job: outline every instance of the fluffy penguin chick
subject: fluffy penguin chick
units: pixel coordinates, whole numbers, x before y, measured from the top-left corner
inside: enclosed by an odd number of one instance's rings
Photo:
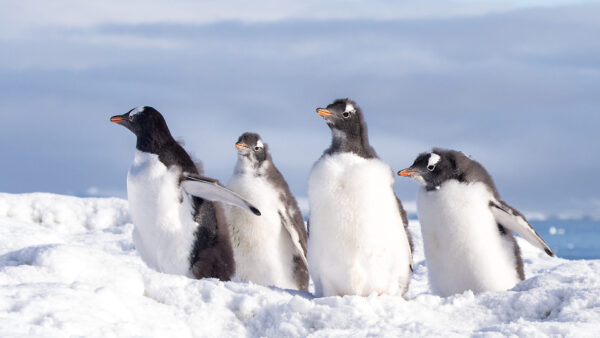
[[[262,211],[262,217],[254,216],[238,208],[226,208],[236,265],[236,275],[239,279],[267,286],[274,286],[289,289],[307,290],[309,279],[306,258],[306,246],[307,236],[302,216],[295,199],[282,175],[275,166],[268,151],[267,145],[263,143],[259,135],[252,133],[243,133],[235,145],[238,150],[238,161],[227,187],[245,197]]]
[[[221,201],[241,207],[254,213],[261,214],[258,210],[238,195],[219,185],[217,181],[202,176],[196,165],[185,151],[173,138],[162,115],[152,107],[139,107],[124,114],[111,117],[111,121],[127,128],[137,136],[135,157],[127,178],[127,188],[130,214],[134,225],[133,240],[137,250],[144,261],[150,266],[162,272],[192,276],[197,278],[210,277],[229,280],[234,272],[235,265],[228,230],[220,204],[212,201]]]
[[[476,292],[507,290],[524,279],[523,264],[520,254],[520,249],[512,233],[516,232],[535,246],[543,250],[550,256],[554,256],[553,252],[526,220],[523,215],[502,201],[491,177],[483,166],[467,157],[464,153],[450,150],[435,149],[430,153],[420,154],[410,168],[400,171],[399,175],[414,178],[422,187],[418,190],[417,206],[422,232],[430,285],[433,291],[442,296],[447,296],[469,290]]]
[[[384,294],[401,295],[407,290],[412,264],[410,237],[406,228],[408,222],[403,208],[393,191],[394,176],[390,167],[379,159],[369,144],[366,127],[361,109],[350,99],[339,99],[324,108],[317,109],[317,113],[322,116],[332,132],[332,144],[315,164],[309,176],[308,189],[310,208],[308,249],[309,272],[313,278],[316,296],[328,296]]]

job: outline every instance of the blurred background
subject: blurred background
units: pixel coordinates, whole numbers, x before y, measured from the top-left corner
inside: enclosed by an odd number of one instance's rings
[[[409,166],[418,154],[435,146],[462,150],[481,162],[493,176],[503,198],[538,223],[544,237],[567,236],[569,224],[577,224],[593,235],[600,216],[600,132],[600,1],[571,0],[338,1],[106,1],[100,2],[24,0],[0,2],[0,152],[3,156],[0,172],[0,192],[21,193],[38,191],[81,196],[126,196],[126,174],[133,157],[135,138],[130,132],[109,122],[109,117],[140,105],[151,105],[163,113],[174,136],[185,142],[185,148],[204,164],[206,174],[227,183],[236,160],[235,141],[243,131],[257,131],[270,146],[274,160],[306,210],[306,181],[312,165],[330,143],[330,131],[314,110],[339,98],[350,97],[363,108],[369,128],[370,140],[380,157],[396,170]],[[396,191],[414,217],[416,183],[397,177]],[[566,256],[579,245],[562,239],[558,253]]]

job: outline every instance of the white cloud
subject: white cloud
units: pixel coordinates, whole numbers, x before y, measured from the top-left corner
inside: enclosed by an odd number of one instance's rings
[[[304,195],[308,171],[330,140],[329,131],[313,110],[337,97],[353,97],[365,111],[372,143],[380,156],[396,170],[409,166],[418,153],[437,145],[468,151],[484,164],[493,175],[505,199],[519,208],[545,212],[581,208],[581,202],[563,200],[565,195],[586,199],[597,196],[598,180],[589,180],[600,167],[599,160],[581,161],[582,155],[594,153],[597,142],[598,72],[598,10],[582,7],[518,10],[481,17],[447,17],[476,10],[466,3],[444,14],[447,2],[402,3],[398,4],[352,2],[340,12],[342,2],[326,2],[318,12],[316,2],[292,4],[290,8],[272,3],[256,4],[254,9],[241,10],[256,3],[237,1],[238,6],[209,2],[207,11],[193,10],[200,4],[185,2],[170,5],[160,2],[100,5],[64,1],[52,3],[30,1],[6,4],[0,16],[0,33],[21,35],[19,39],[1,41],[0,66],[0,114],[29,117],[0,125],[0,151],[12,160],[4,167],[3,190],[18,192],[37,190],[84,193],[87,187],[96,186],[100,195],[122,190],[134,143],[131,134],[108,123],[108,117],[142,104],[152,105],[165,113],[174,134],[188,141],[186,148],[203,160],[208,174],[226,181],[236,158],[232,144],[242,131],[251,130],[262,134],[271,147],[276,162],[296,194]],[[299,22],[287,21],[252,24],[233,22],[204,25],[197,24],[226,18],[261,21],[287,17],[310,18]],[[403,200],[414,199],[415,182],[398,179],[395,187]],[[360,18],[411,17],[429,19],[385,21],[367,20],[329,22],[312,18]],[[569,167],[570,179],[557,178],[552,169]],[[478,13],[496,13],[509,5],[481,8]],[[20,163],[43,164],[44,171]],[[545,161],[528,162],[531,153]],[[3,29],[13,21],[19,30]],[[29,177],[28,181],[9,178]],[[381,10],[384,5],[395,10]],[[129,25],[144,22],[156,24]]]
[[[41,0],[26,0],[3,3],[0,18],[0,36],[7,38],[23,37],[32,32],[39,32],[52,27],[71,28],[80,28],[103,24],[180,23],[189,24],[203,24],[223,21],[268,22],[295,19],[328,20],[335,19],[414,19],[480,15],[509,9],[515,7],[511,4],[497,3],[478,3],[460,4],[453,1],[393,1],[387,0],[365,1],[324,1],[312,0],[304,1],[282,0],[251,1],[245,0],[219,1],[146,1],[142,0],[124,1],[111,0],[99,2],[68,0],[45,1]]]

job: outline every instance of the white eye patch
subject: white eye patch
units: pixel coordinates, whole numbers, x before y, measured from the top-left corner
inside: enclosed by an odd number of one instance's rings
[[[141,112],[145,110],[146,107],[144,106],[140,106],[136,108],[131,111],[129,116],[132,117]]]
[[[344,112],[353,113],[357,110],[355,108],[352,104],[348,103],[347,102]]]
[[[260,139],[259,139],[256,144],[256,147],[263,148],[264,146],[264,145]]]
[[[437,164],[441,159],[441,158],[438,154],[434,153],[431,153],[430,156],[428,163],[428,167],[431,167],[437,165]]]

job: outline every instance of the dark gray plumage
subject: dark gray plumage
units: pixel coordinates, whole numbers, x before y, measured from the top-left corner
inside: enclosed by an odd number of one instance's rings
[[[496,216],[498,231],[503,238],[511,243],[516,262],[517,273],[520,279],[524,279],[523,263],[520,250],[512,231],[516,231],[533,244],[541,248],[550,256],[555,256],[552,251],[521,213],[501,200],[500,195],[492,178],[485,168],[478,162],[470,158],[462,152],[438,148],[434,148],[431,153],[423,153],[418,156],[411,167],[399,172],[398,175],[413,177],[423,185],[427,191],[431,192],[439,189],[446,182],[453,180],[466,184],[483,183],[493,198],[488,202],[491,213],[504,216]],[[432,156],[440,156],[432,161]]]
[[[298,289],[307,291],[309,278],[306,260],[306,250],[307,234],[302,215],[296,200],[292,194],[286,181],[281,173],[274,164],[268,149],[268,145],[263,143],[259,135],[255,133],[246,132],[240,136],[236,143],[238,150],[238,162],[232,178],[229,185],[231,189],[240,193],[244,192],[269,199],[273,198],[281,201],[277,210],[269,210],[261,207],[263,213],[275,212],[279,218],[281,228],[289,234],[289,241],[300,250],[290,257],[282,257],[293,270],[294,278]],[[263,223],[242,225],[236,224],[245,220],[230,219],[230,224],[233,228],[234,244],[234,250],[237,250],[236,241],[255,241],[260,239],[242,235],[245,229],[236,229],[236,227],[260,226],[265,224],[267,218],[255,220]],[[255,282],[260,282],[252,279],[253,273],[249,272],[239,272],[247,274],[246,278]],[[284,255],[280,252],[273,252],[272,255]],[[238,262],[238,269],[244,269],[247,267],[241,267]],[[263,202],[256,200],[257,205]],[[248,255],[252,253],[239,253]]]
[[[366,123],[363,116],[362,109],[352,100],[347,98],[336,100],[325,108],[318,108],[317,111],[324,119],[332,132],[332,142],[329,148],[325,150],[325,154],[330,154],[344,152],[350,152],[365,158],[378,158],[375,150],[370,146],[368,136]]]
[[[369,141],[367,128],[362,109],[353,101],[347,98],[335,100],[325,108],[317,108],[316,112],[321,116],[331,131],[331,143],[314,165],[308,180],[308,192],[310,207],[310,231],[308,243],[308,257],[310,273],[313,278],[316,296],[386,294],[403,295],[408,287],[412,265],[412,242],[405,210],[393,190],[394,177],[390,167],[379,159]]]
[[[434,190],[447,180],[455,179],[460,182],[466,183],[481,182],[488,186],[495,196],[498,196],[498,192],[494,183],[490,175],[480,163],[471,159],[462,152],[438,148],[434,148],[430,153],[423,153],[418,156],[411,167],[420,168],[422,172],[421,176],[427,183],[426,190]],[[428,163],[431,154],[438,154],[442,159],[437,163],[434,171],[424,170],[427,169]]]
[[[324,151],[324,155],[330,155],[336,153],[350,152],[367,159],[374,158],[378,158],[377,154],[369,142],[367,127],[362,110],[353,100],[347,98],[343,99],[337,99],[325,108],[316,108],[317,113],[322,116],[332,132],[332,141],[330,147]],[[397,197],[398,206],[405,228],[408,227],[408,221],[407,214],[400,200]],[[412,237],[408,229],[406,229],[409,245],[412,253],[413,245]]]
[[[225,197],[254,212],[259,214],[258,210],[247,204],[235,194],[220,185],[216,180],[203,177],[200,165],[194,163],[181,145],[174,140],[162,115],[153,107],[138,107],[124,114],[111,117],[111,121],[127,128],[137,136],[136,149],[143,154],[145,163],[134,163],[128,177],[128,191],[133,220],[136,227],[138,241],[136,245],[145,261],[147,259],[164,272],[175,271],[183,273],[180,268],[172,269],[170,265],[187,266],[192,275],[197,278],[218,278],[222,280],[229,280],[234,272],[235,265],[227,226],[222,207],[211,198]],[[185,214],[179,219],[175,219],[153,214],[172,209],[190,210],[189,220]],[[162,236],[160,232],[153,234],[148,232],[157,231],[176,232],[186,227],[186,229],[195,228],[191,238],[182,233],[177,236],[172,236],[175,240],[167,236]],[[157,254],[151,244],[144,245],[143,239],[153,237],[164,245],[163,250],[168,251]],[[139,177],[145,175],[142,171],[151,166],[155,166],[154,172],[166,171],[162,177]],[[145,183],[162,185],[172,184],[168,177],[177,174],[176,187],[145,187]],[[157,195],[159,191],[179,191],[178,196],[171,200]],[[189,255],[184,258],[179,253],[178,245],[187,245],[191,243]],[[187,185],[198,193],[188,199],[183,196],[184,192],[183,185]],[[129,193],[130,188],[138,190],[146,189],[148,193],[145,197]],[[153,155],[157,155],[161,165],[153,161]],[[151,202],[157,205],[141,205],[145,202]],[[135,181],[130,181],[130,177],[135,177]],[[191,202],[191,206],[181,206]],[[143,224],[139,224],[138,220],[144,220]],[[187,258],[187,263],[180,261]]]

